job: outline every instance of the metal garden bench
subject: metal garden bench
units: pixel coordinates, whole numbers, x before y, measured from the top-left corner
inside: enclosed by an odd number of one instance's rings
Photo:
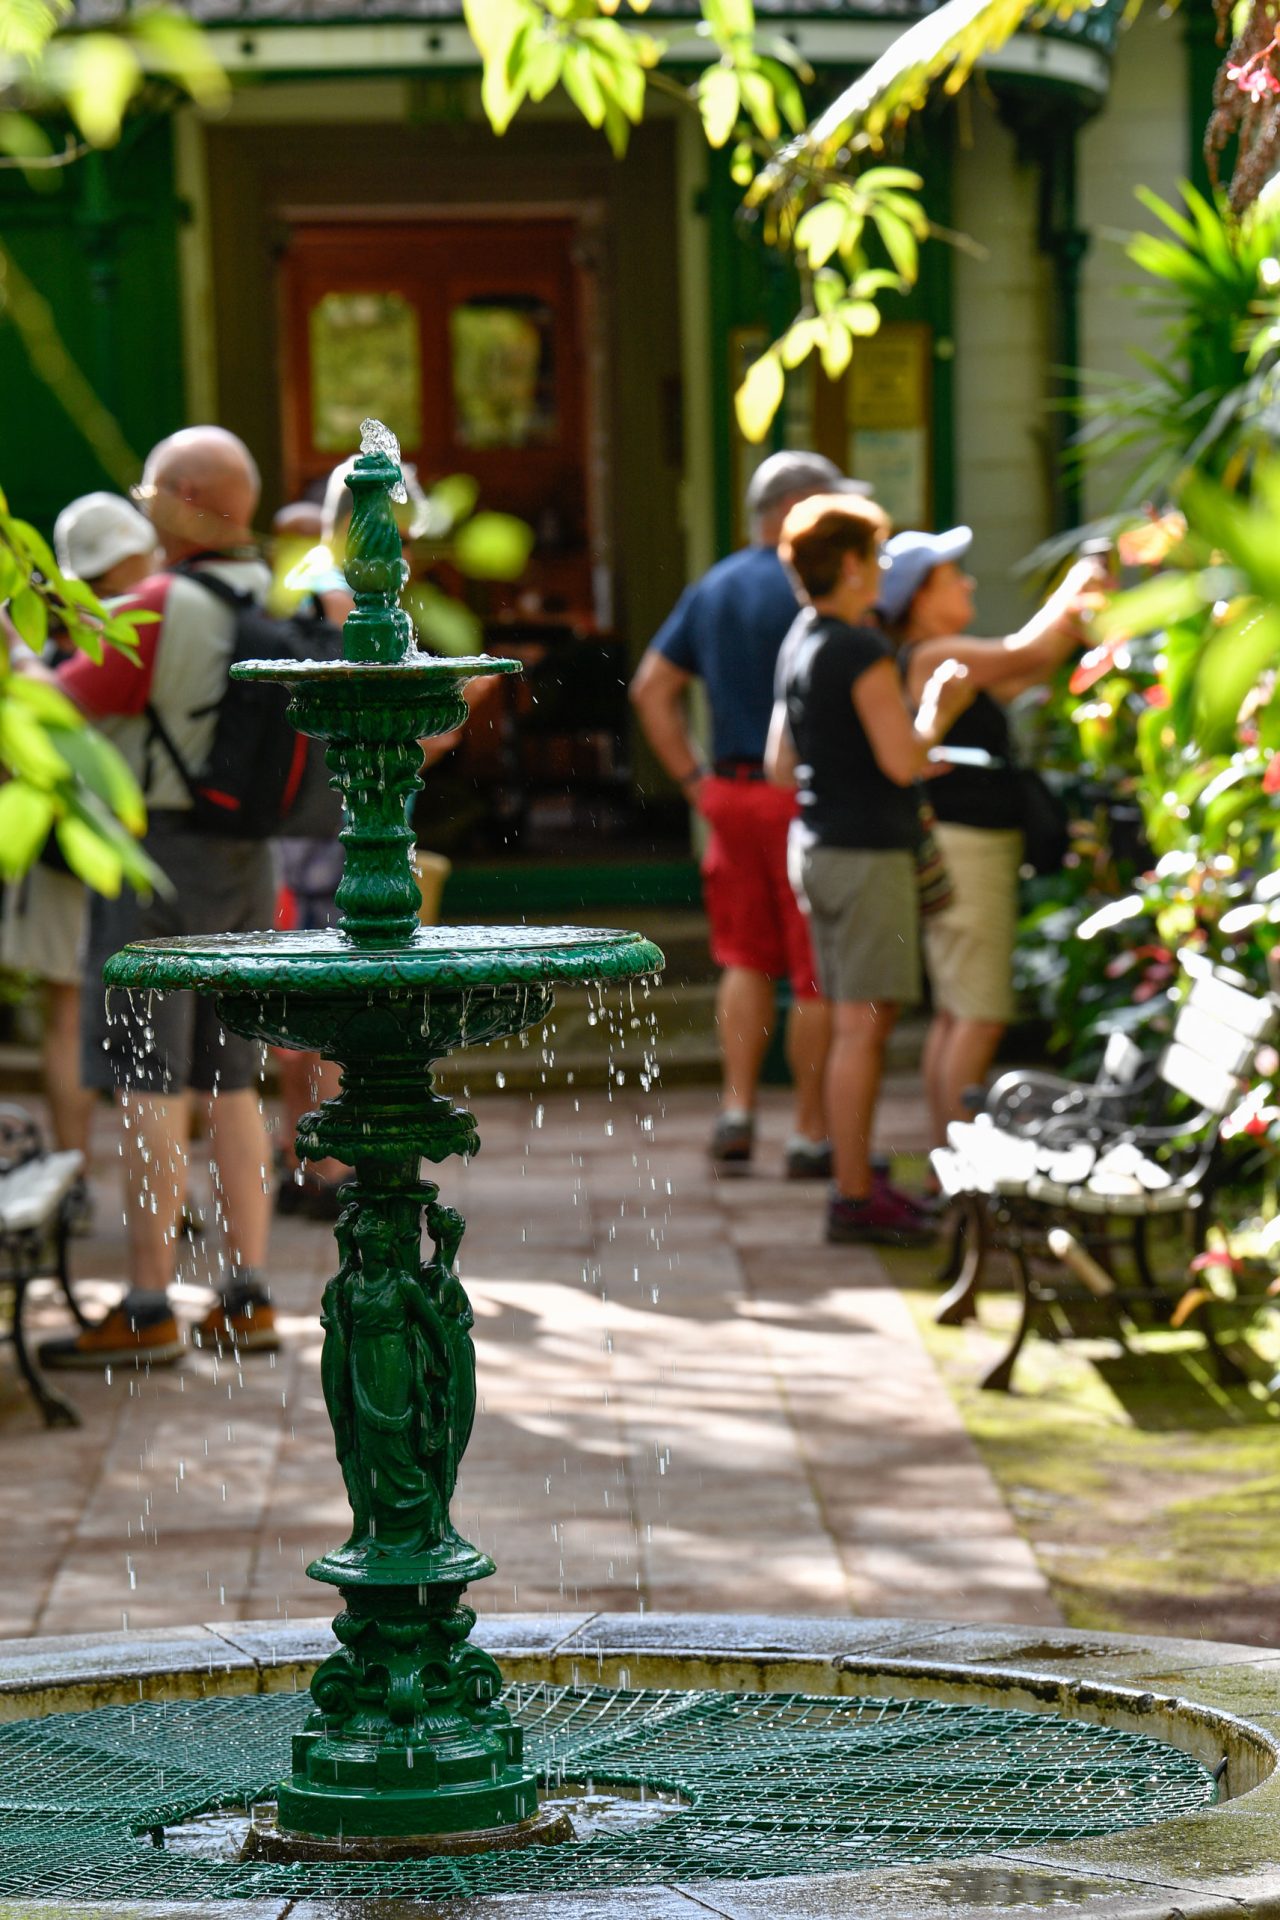
[[[948,1129],[948,1145],[931,1156],[943,1190],[962,1210],[964,1268],[938,1314],[953,1323],[972,1314],[988,1253],[999,1250],[1012,1256],[1020,1283],[1021,1311],[1009,1348],[982,1381],[984,1387],[1007,1391],[1018,1354],[1033,1327],[1067,1319],[1070,1306],[1086,1304],[1122,1344],[1130,1326],[1167,1315],[1186,1290],[1186,1275],[1178,1274],[1176,1295],[1152,1272],[1147,1231],[1155,1219],[1189,1221],[1193,1249],[1203,1253],[1219,1162],[1221,1123],[1238,1103],[1259,1049],[1275,1032],[1280,1004],[1208,971],[1193,979],[1169,1041],[1151,1068],[1139,1050],[1113,1049],[1096,1084],[1053,1081],[1053,1076],[1008,1076],[993,1089],[989,1111]],[[1218,1343],[1207,1298],[1195,1318],[1224,1378],[1241,1377]],[[1134,1269],[1137,1285],[1120,1285],[1107,1265],[1123,1251]],[[1033,1263],[1051,1263],[1045,1275]]]
[[[71,1221],[70,1197],[82,1170],[82,1155],[77,1151],[47,1152],[35,1120],[21,1107],[0,1102],[0,1289],[11,1293],[9,1334],[20,1369],[49,1426],[77,1426],[81,1419],[72,1405],[49,1386],[36,1364],[27,1343],[23,1320],[26,1291],[33,1279],[56,1276],[79,1325],[89,1324],[71,1288],[68,1255]]]

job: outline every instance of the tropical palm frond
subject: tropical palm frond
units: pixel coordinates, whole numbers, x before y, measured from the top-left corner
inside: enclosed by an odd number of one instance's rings
[[[749,197],[756,204],[787,188],[795,177],[831,163],[842,149],[879,148],[888,129],[922,106],[933,83],[945,73],[947,92],[959,91],[982,56],[1001,48],[1031,17],[1064,19],[1088,10],[1088,0],[993,0],[945,0],[943,4],[908,29],[794,141],[788,144],[758,176]]]

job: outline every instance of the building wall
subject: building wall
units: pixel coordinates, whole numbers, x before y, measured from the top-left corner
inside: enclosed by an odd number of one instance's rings
[[[953,217],[956,228],[984,248],[984,258],[959,250],[954,260],[955,433],[956,519],[974,529],[973,567],[978,583],[978,630],[993,633],[1008,630],[1025,612],[1028,594],[1011,571],[1048,531],[1050,507],[1045,401],[1047,360],[1047,270],[1037,244],[1037,178],[1035,168],[1018,157],[1013,134],[1001,123],[987,89],[975,85],[959,106],[953,174]]]
[[[532,117],[519,121],[501,141],[472,117],[471,82],[463,80],[450,102],[420,100],[407,121],[386,125],[404,103],[390,86],[379,91],[380,117],[357,124],[332,123],[333,89],[323,86],[265,90],[235,122],[210,128],[206,136],[211,274],[215,308],[213,355],[218,417],[260,449],[268,506],[276,505],[280,488],[280,348],[276,319],[275,262],[292,217],[307,211],[339,212],[347,220],[395,207],[398,219],[443,208],[599,207],[600,215],[599,335],[606,351],[609,475],[605,513],[612,521],[616,626],[635,653],[644,645],[683,586],[687,570],[680,520],[680,324],[675,237],[675,160],[673,128],[661,121],[637,130],[625,167],[613,162],[601,136],[576,120]],[[269,105],[278,90],[282,114],[273,120]]]
[[[1184,30],[1181,14],[1168,19],[1146,8],[1120,42],[1107,110],[1081,132],[1079,152],[1079,212],[1081,224],[1092,236],[1084,270],[1081,361],[1085,370],[1133,375],[1132,347],[1152,345],[1140,308],[1129,291],[1141,277],[1125,255],[1123,237],[1137,229],[1164,230],[1134,195],[1139,183],[1176,202],[1178,182],[1189,175],[1193,142],[1198,145],[1200,130],[1190,128]],[[1085,510],[1093,517],[1114,508],[1124,471],[1115,467],[1085,470]]]

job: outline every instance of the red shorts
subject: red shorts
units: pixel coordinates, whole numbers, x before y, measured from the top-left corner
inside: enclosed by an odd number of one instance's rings
[[[799,908],[787,876],[787,836],[796,808],[793,794],[762,781],[710,775],[700,784],[697,804],[712,831],[702,864],[704,902],[710,925],[712,957],[719,967],[742,967],[776,979],[789,977],[796,999],[820,998],[807,920]]]

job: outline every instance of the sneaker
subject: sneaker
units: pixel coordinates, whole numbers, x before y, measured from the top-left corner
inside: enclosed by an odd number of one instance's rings
[[[785,1175],[788,1180],[806,1180],[829,1179],[832,1171],[832,1151],[829,1141],[815,1142],[797,1134],[788,1141],[785,1154]]]
[[[843,1195],[833,1195],[828,1206],[825,1236],[827,1242],[841,1244],[879,1244],[902,1247],[928,1245],[935,1237],[934,1229],[906,1202],[878,1186],[866,1200],[859,1201]]]
[[[728,1170],[745,1171],[751,1162],[754,1140],[754,1121],[751,1116],[725,1113],[719,1117],[714,1128],[709,1150],[711,1161],[716,1167]]]
[[[70,1335],[42,1342],[39,1348],[40,1364],[50,1370],[95,1370],[106,1366],[136,1364],[171,1365],[182,1357],[185,1345],[167,1301],[162,1297],[153,1303],[146,1302],[131,1306],[124,1303],[111,1310],[99,1324]]]
[[[278,1350],[280,1343],[272,1305],[263,1298],[247,1298],[237,1303],[218,1302],[192,1330],[193,1344],[199,1348],[220,1350],[229,1347],[241,1352],[272,1352]]]

